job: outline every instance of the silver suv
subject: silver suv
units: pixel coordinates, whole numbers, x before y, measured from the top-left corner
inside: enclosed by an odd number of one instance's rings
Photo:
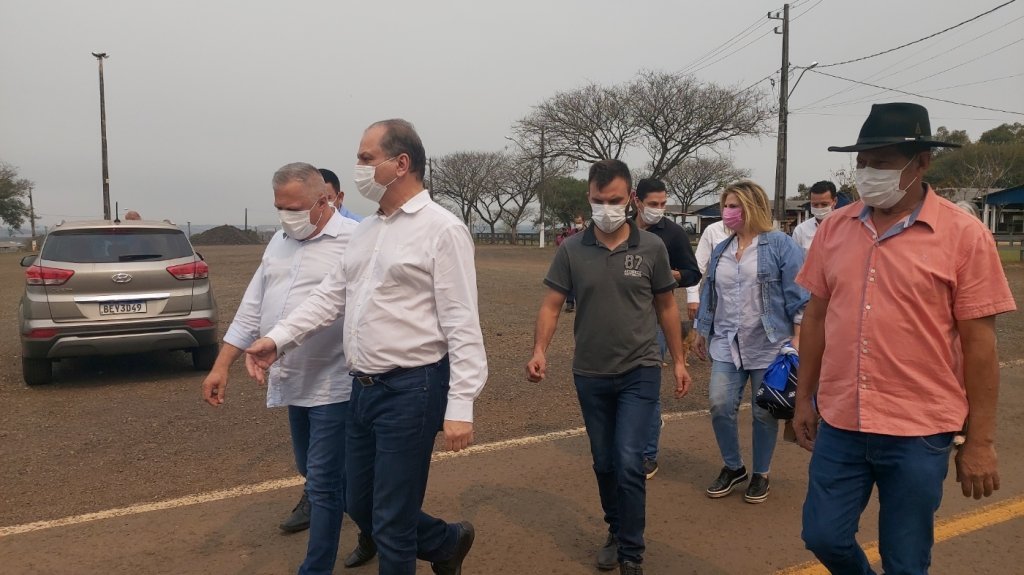
[[[217,355],[217,309],[208,276],[210,268],[196,252],[183,232],[168,221],[116,221],[64,222],[49,232],[38,256],[23,257],[27,285],[19,308],[23,377],[28,385],[48,384],[52,379],[52,362],[62,358],[146,352],[157,350],[185,350],[191,352],[195,369],[210,370]]]

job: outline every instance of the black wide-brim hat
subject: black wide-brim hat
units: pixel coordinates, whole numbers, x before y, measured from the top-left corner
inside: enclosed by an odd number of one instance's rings
[[[932,139],[928,113],[926,108],[920,105],[911,103],[886,103],[873,105],[869,114],[860,131],[856,144],[847,146],[830,146],[827,151],[836,152],[854,152],[879,148],[897,144],[912,143],[930,147],[960,147],[959,144],[938,141]]]

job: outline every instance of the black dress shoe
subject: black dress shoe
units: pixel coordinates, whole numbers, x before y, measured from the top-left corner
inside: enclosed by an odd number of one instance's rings
[[[294,508],[291,514],[279,527],[283,532],[290,533],[294,533],[309,529],[310,525],[310,505],[308,495],[304,492],[298,503]]]
[[[609,533],[605,543],[599,550],[597,554],[597,566],[599,570],[607,571],[615,569],[618,564],[618,544],[617,539],[614,534]]]
[[[366,563],[375,557],[377,553],[377,547],[371,536],[360,532],[357,539],[357,545],[344,561],[344,568],[351,568],[360,566]]]
[[[641,564],[630,561],[625,561],[620,564],[620,575],[643,575],[644,572]]]
[[[440,575],[461,575],[462,571],[462,564],[465,558],[473,544],[475,537],[475,530],[473,525],[467,521],[458,523],[459,533],[454,554],[449,559],[432,563],[432,569],[435,574]]]

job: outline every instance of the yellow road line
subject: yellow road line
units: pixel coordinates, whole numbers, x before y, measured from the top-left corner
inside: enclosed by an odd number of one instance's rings
[[[111,518],[201,504],[299,486],[305,482],[301,475],[221,490],[189,495],[178,498],[143,504],[139,504],[78,515],[17,525],[0,527],[0,538],[8,536],[102,520]],[[532,445],[584,435],[585,428],[580,427],[537,435],[511,439],[472,446],[459,452],[438,452],[433,455],[432,461],[441,461],[473,455]],[[687,412],[675,412],[662,414],[665,420],[675,420],[709,415],[709,410],[696,410]]]
[[[1020,496],[1008,500],[938,521],[935,527],[935,542],[937,543],[989,527],[1024,516],[1024,496]],[[829,571],[815,560],[778,571],[775,575],[829,575]],[[873,564],[879,563],[880,559],[877,542],[873,542],[863,546],[867,559]]]

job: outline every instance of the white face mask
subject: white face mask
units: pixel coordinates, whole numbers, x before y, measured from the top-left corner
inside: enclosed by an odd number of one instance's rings
[[[820,221],[826,218],[833,210],[833,206],[828,206],[817,208],[813,207],[812,206],[810,210],[813,216]]]
[[[381,184],[375,180],[375,172],[377,167],[396,158],[392,157],[381,162],[375,166],[363,165],[356,165],[354,171],[354,182],[360,194],[372,202],[379,203],[386,192],[388,187],[397,179],[397,177],[387,184]]]
[[[863,202],[868,206],[883,209],[890,208],[902,200],[907,191],[899,187],[902,172],[915,160],[912,158],[902,169],[885,170],[867,167],[855,169],[855,178],[857,189]]]
[[[316,224],[310,222],[311,209],[298,211],[286,210],[278,210],[279,216],[283,231],[291,238],[301,241],[308,239],[314,234],[319,223],[327,209],[322,209]]]
[[[604,233],[613,233],[625,223],[626,217],[626,205],[613,205],[597,204],[591,203],[594,224]]]
[[[641,212],[641,216],[644,222],[648,225],[655,225],[663,218],[666,210],[663,208],[653,208],[648,206],[644,206]]]

